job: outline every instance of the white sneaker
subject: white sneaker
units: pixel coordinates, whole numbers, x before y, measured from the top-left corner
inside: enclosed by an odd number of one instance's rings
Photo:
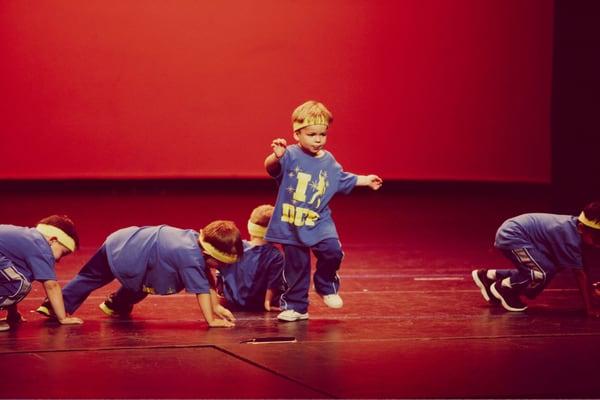
[[[2,331],[6,331],[10,330],[10,326],[7,322],[3,321],[0,321],[0,332]]]
[[[326,295],[322,296],[324,302],[328,307],[336,309],[344,307],[343,306],[343,301],[341,297],[337,294],[329,294],[331,295]]]
[[[297,312],[294,310],[291,309],[283,311],[282,312],[278,314],[277,319],[283,321],[292,322],[300,320],[305,320],[309,318],[309,314],[307,313],[302,314],[302,313]]]

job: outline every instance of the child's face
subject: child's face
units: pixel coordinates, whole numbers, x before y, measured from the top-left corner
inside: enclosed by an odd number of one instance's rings
[[[327,133],[328,127],[325,125],[312,125],[301,129],[298,131],[294,132],[294,137],[302,149],[307,153],[314,156],[320,155],[327,141]]]
[[[72,252],[68,249],[57,240],[53,238],[54,239],[50,239],[50,244],[51,250],[54,258],[58,263],[61,259],[61,258],[71,253]]]
[[[207,267],[211,269],[216,269],[219,265],[220,264],[218,260],[211,256],[206,252],[203,252],[205,261]]]
[[[578,230],[581,236],[583,243],[589,246],[600,249],[600,231],[584,227],[580,222],[578,225]]]

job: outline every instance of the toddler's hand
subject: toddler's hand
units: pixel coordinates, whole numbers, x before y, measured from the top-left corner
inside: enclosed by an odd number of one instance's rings
[[[600,310],[593,308],[595,309],[587,310],[587,314],[589,317],[596,318],[600,318]]]
[[[272,141],[271,145],[273,152],[278,159],[280,159],[284,154],[286,150],[287,143],[285,139],[281,138],[277,138]]]
[[[209,326],[212,328],[224,328],[233,327],[236,325],[232,322],[223,319],[216,318],[209,322]]]
[[[379,176],[375,175],[368,175],[367,177],[369,181],[369,185],[368,185],[371,189],[376,190],[380,189],[383,183],[383,181]]]
[[[274,312],[280,311],[280,308],[276,306],[271,305],[270,301],[265,301],[264,304],[264,308],[265,310],[270,312],[271,311],[276,311]]]
[[[75,317],[65,317],[64,319],[60,320],[59,321],[61,325],[68,325],[83,324],[83,320],[79,318]]]
[[[219,317],[231,322],[235,321],[235,318],[231,311],[221,305],[218,305],[215,309],[214,311]]]

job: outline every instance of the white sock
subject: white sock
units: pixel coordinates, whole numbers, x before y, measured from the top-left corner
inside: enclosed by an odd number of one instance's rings
[[[510,278],[506,278],[501,281],[502,286],[510,288],[512,288],[512,286],[510,282]]]
[[[486,276],[487,278],[491,280],[496,280],[496,270],[492,269],[488,270],[487,269]]]

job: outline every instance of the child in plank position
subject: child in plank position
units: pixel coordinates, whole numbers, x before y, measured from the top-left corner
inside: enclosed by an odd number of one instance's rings
[[[265,234],[274,209],[272,205],[261,205],[252,211],[248,224],[248,231],[250,235],[250,241],[243,240],[244,254],[241,260],[232,264],[223,264],[219,267],[217,280],[219,289],[227,304],[240,309],[253,310],[263,309],[270,312],[272,308],[278,307],[278,302],[281,291],[283,266],[284,262],[282,254],[275,246],[264,239]]]
[[[219,263],[233,263],[241,257],[243,248],[239,230],[232,221],[214,221],[199,231],[178,229],[167,225],[125,228],[111,234],[100,248],[83,267],[75,278],[64,287],[63,294],[67,312],[74,313],[91,292],[111,282],[116,278],[122,286],[99,306],[106,315],[126,317],[131,313],[134,305],[144,299],[148,294],[169,295],[185,290],[195,295],[204,318],[210,327],[233,327],[235,318],[231,312],[219,304],[208,269],[217,267]],[[36,310],[44,315],[52,316],[52,311],[48,303],[44,303]]]
[[[68,317],[63,302],[63,297],[60,286],[57,281],[55,266],[63,257],[72,253],[78,246],[79,240],[73,221],[67,216],[53,215],[39,221],[35,228],[22,227],[11,225],[0,225],[0,309],[7,309],[7,315],[6,320],[0,321],[0,331],[10,330],[10,324],[21,322],[22,318],[17,309],[17,304],[25,298],[32,288],[32,281],[40,281],[55,312],[56,318],[61,324],[81,324],[83,320],[73,317]]]
[[[491,303],[500,303],[505,310],[517,312],[527,310],[527,305],[521,300],[521,294],[531,299],[539,295],[558,272],[564,268],[570,268],[575,272],[588,314],[594,316],[600,316],[600,312],[591,300],[592,288],[588,279],[588,266],[584,266],[583,253],[584,247],[600,248],[600,202],[592,202],[586,206],[579,216],[533,213],[525,214],[509,219],[502,224],[496,233],[495,246],[515,265],[515,269],[481,269],[472,271],[472,277],[485,300]]]

